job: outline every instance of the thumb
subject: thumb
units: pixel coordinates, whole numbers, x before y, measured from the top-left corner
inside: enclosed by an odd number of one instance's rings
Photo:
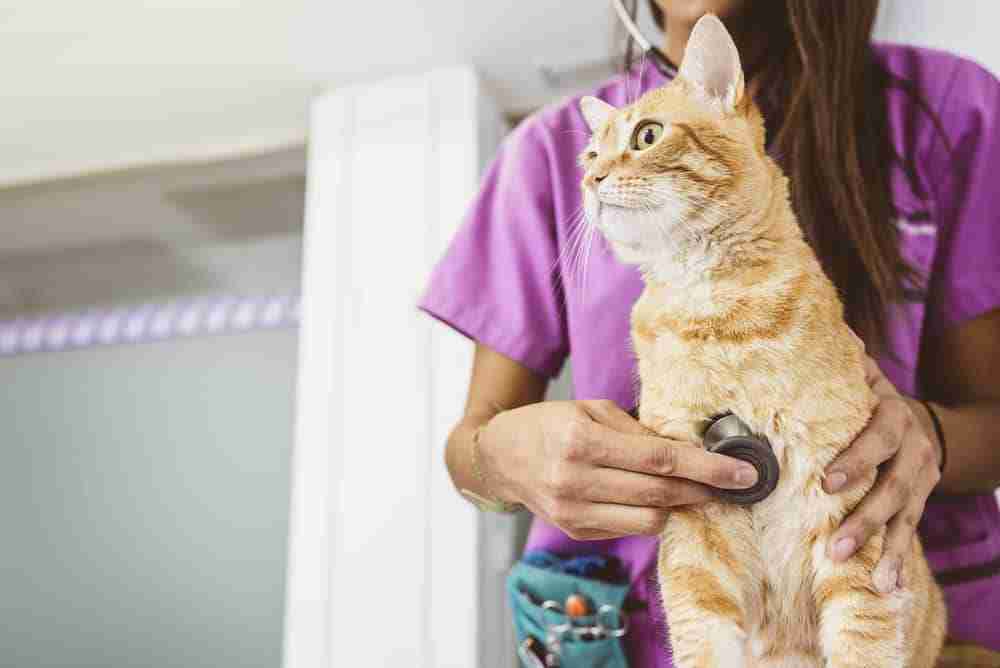
[[[642,436],[657,435],[654,431],[645,427],[635,418],[624,410],[615,402],[611,400],[594,400],[580,402],[583,409],[591,419],[619,433]]]

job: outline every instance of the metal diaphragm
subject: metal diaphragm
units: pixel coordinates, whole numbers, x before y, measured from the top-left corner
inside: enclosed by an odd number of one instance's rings
[[[767,439],[754,433],[735,415],[730,413],[715,419],[708,428],[704,436],[704,446],[711,452],[728,456],[750,463],[758,472],[758,482],[748,489],[729,489],[713,488],[714,494],[721,500],[738,505],[752,505],[764,499],[776,488],[779,477],[779,464]]]

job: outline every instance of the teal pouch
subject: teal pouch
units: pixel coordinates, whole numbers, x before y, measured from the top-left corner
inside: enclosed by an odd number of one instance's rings
[[[541,568],[518,562],[512,569],[507,579],[507,588],[519,646],[530,636],[545,644],[553,629],[559,638],[561,668],[628,668],[620,637],[627,632],[627,622],[623,608],[629,587],[624,584],[618,585]],[[563,606],[567,598],[577,593],[589,601],[592,614],[571,618],[565,614]],[[588,632],[593,629],[607,629],[607,632]],[[522,659],[522,666],[529,668]]]

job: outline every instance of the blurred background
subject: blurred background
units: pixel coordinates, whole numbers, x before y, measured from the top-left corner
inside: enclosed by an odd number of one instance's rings
[[[619,64],[622,40],[605,1],[467,2],[444,0],[410,3],[284,0],[94,0],[84,3],[9,0],[0,5],[0,366],[0,528],[0,665],[16,667],[272,667],[282,664],[283,644],[305,648],[285,665],[334,665],[338,593],[363,574],[337,565],[369,563],[374,549],[404,547],[391,525],[356,542],[341,516],[376,485],[354,448],[412,449],[406,421],[367,443],[353,439],[345,396],[376,364],[350,367],[337,331],[364,332],[373,298],[397,293],[402,307],[415,302],[425,272],[446,241],[498,140],[522,115],[609,76]],[[413,492],[421,519],[400,515],[401,505],[385,506],[385,514],[422,529],[417,591],[442,587],[473,612],[471,649],[449,653],[434,630],[458,614],[449,605],[415,625],[423,666],[472,665],[446,656],[499,657],[496,578],[516,549],[524,523],[478,518],[451,496],[440,462],[443,430],[460,406],[468,344],[435,332],[409,312],[399,323],[431,356],[396,396],[411,402],[414,389],[432,388],[413,434]],[[348,258],[365,238],[356,213],[340,219],[325,193],[362,192],[323,162],[340,117],[376,107],[385,81],[391,90],[419,81],[432,100],[451,100],[451,81],[468,94],[463,118],[444,114],[431,127],[460,127],[457,184],[425,209],[428,225],[408,230],[420,256],[397,264],[409,279],[366,273]],[[1000,73],[1000,49],[993,35],[1000,9],[990,0],[883,0],[878,37],[944,48],[967,55]],[[464,540],[476,548],[460,559],[494,569],[466,583],[452,570],[439,577],[438,544],[454,559]],[[448,537],[438,538],[428,517],[453,516]],[[377,215],[390,234],[402,211],[388,209]],[[432,103],[417,114],[425,121],[442,111]],[[410,127],[386,115],[380,127]],[[303,326],[302,299],[314,305]],[[431,155],[448,157],[446,141]]]

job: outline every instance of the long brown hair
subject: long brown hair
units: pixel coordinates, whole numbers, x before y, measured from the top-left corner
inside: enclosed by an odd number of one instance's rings
[[[886,105],[886,89],[897,84],[915,95],[911,86],[891,76],[876,60],[870,42],[879,0],[832,2],[828,0],[775,0],[768,2],[749,2],[738,20],[746,30],[732,30],[742,53],[741,36],[760,38],[760,30],[767,30],[766,48],[748,66],[748,80],[760,76],[757,98],[773,125],[769,129],[769,149],[790,177],[793,205],[808,238],[844,301],[847,320],[874,351],[885,348],[888,306],[905,299],[918,283],[901,255],[890,184],[890,168],[900,160],[891,143]],[[655,0],[648,0],[655,19],[662,27],[664,18]],[[903,165],[907,174],[914,174],[912,165]]]

